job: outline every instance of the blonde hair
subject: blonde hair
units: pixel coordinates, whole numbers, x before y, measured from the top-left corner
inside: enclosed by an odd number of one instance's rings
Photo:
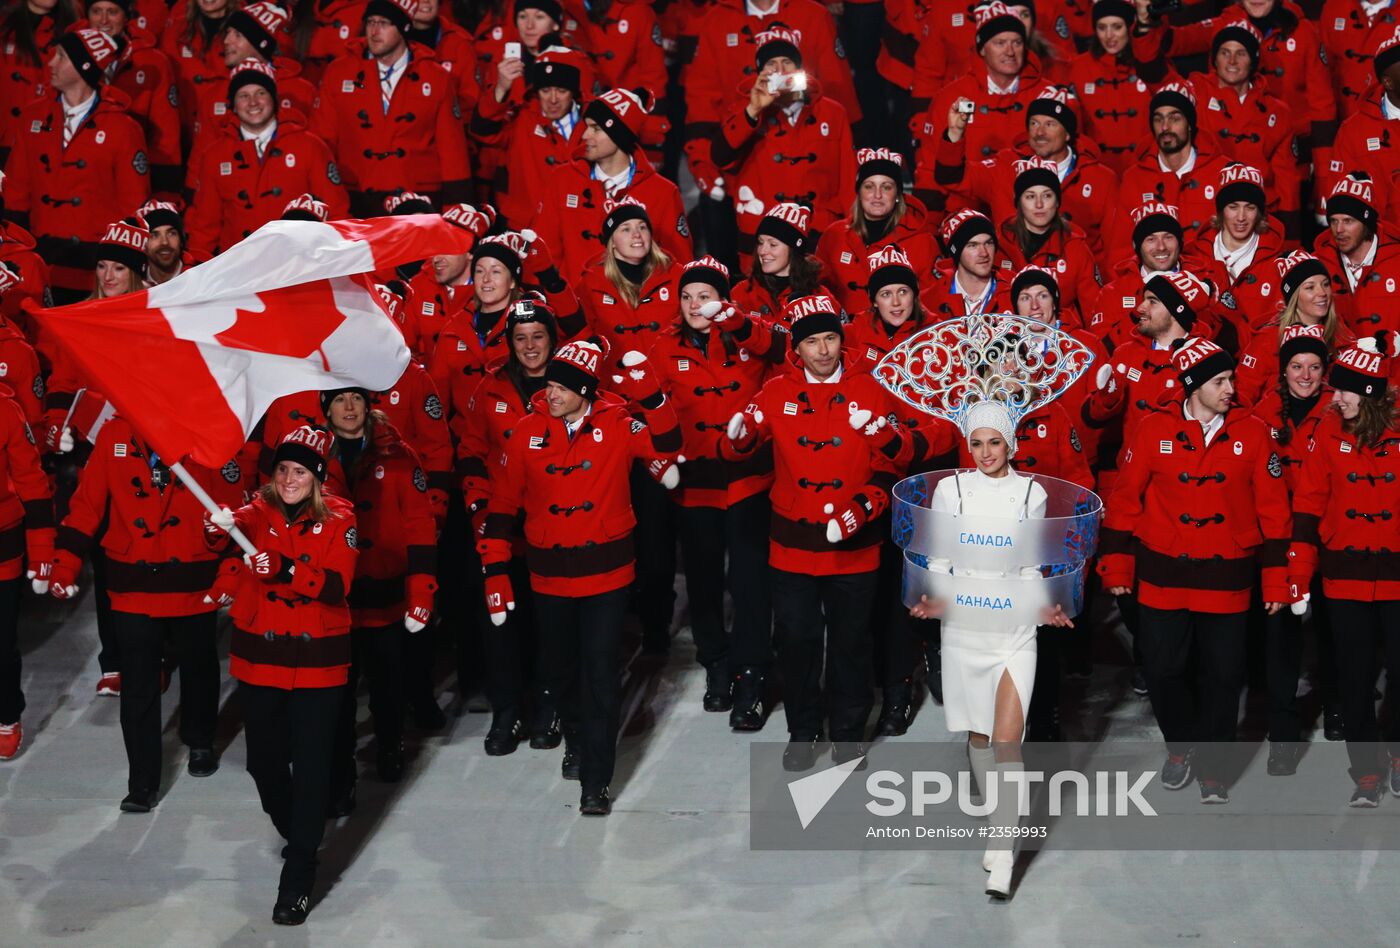
[[[1280,344],[1287,329],[1295,325],[1305,325],[1298,311],[1299,297],[1296,289],[1293,295],[1280,313],[1278,320],[1278,332]],[[1339,321],[1335,305],[1335,300],[1330,300],[1327,314],[1322,323],[1324,340],[1330,348],[1335,346]]]
[[[851,207],[849,216],[851,221],[851,228],[865,244],[870,240],[869,231],[869,221],[862,210],[859,192]],[[889,223],[886,238],[890,237],[898,226],[909,209],[904,196],[901,192],[897,195],[894,208],[887,219]]]
[[[609,281],[633,309],[639,305],[641,287],[634,284],[624,276],[617,262],[611,242],[609,242],[604,259],[604,273]],[[670,268],[672,260],[654,239],[650,251],[643,265],[643,285],[656,271]]]
[[[128,282],[126,289],[119,292],[118,295],[135,292],[145,289],[145,284],[139,272],[127,266]],[[93,289],[87,300],[98,300],[107,298],[102,288],[100,281],[95,275]]]

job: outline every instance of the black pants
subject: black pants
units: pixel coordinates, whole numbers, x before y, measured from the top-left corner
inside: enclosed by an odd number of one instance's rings
[[[1235,739],[1240,697],[1246,671],[1247,613],[1216,614],[1177,610],[1161,610],[1138,603],[1138,619],[1143,671],[1156,720],[1172,753],[1185,753],[1196,744],[1230,742]],[[1221,764],[1207,755],[1198,756],[1195,763],[1198,774],[1212,778]]]
[[[287,842],[278,895],[293,898],[311,893],[317,862],[317,853],[325,832],[335,733],[346,691],[344,686],[288,690],[242,683],[238,691],[245,721],[248,771],[256,783],[262,807]]]
[[[768,585],[769,503],[766,494],[759,494],[725,509],[702,507],[678,507],[680,540],[687,586],[692,631],[699,663],[707,667],[719,661],[730,668],[751,667],[766,669],[772,660],[772,602]],[[726,636],[723,613],[726,585],[731,595],[734,608],[732,630]]]
[[[931,634],[925,627],[930,624],[928,620],[916,620],[902,603],[903,552],[890,541],[882,545],[877,587],[872,606],[872,633],[876,681],[883,688],[909,682],[920,659],[922,640]]]
[[[878,578],[878,570],[848,575],[812,576],[771,569],[777,655],[783,679],[783,697],[788,729],[794,740],[813,740],[822,737],[824,720],[828,721],[832,741],[861,741],[872,706],[872,645],[870,631],[870,609]]]
[[[1285,609],[1265,618],[1265,665],[1269,702],[1268,738],[1277,742],[1296,742],[1301,740],[1301,721],[1296,693],[1302,665],[1305,634],[1310,628],[1318,639],[1316,686],[1324,709],[1335,708],[1338,703],[1335,657],[1330,631],[1330,609],[1318,579],[1311,588],[1311,618],[1305,627],[1304,619]]]
[[[1051,732],[1057,727],[1061,677],[1061,651],[1064,644],[1063,636],[1071,630],[1048,626],[1037,626],[1037,645],[1036,667],[1031,700],[1026,713],[1027,734],[1033,741]]]
[[[852,73],[856,93],[863,115],[855,145],[884,146],[895,147],[887,139],[888,116],[884,114],[888,107],[883,94],[886,83],[878,74],[876,67],[885,20],[884,3],[861,4],[847,3],[838,20],[838,30]]]
[[[167,642],[178,662],[180,695],[180,737],[188,748],[212,749],[218,711],[220,672],[216,645],[217,612],[177,617],[156,617],[113,610],[111,620],[120,660],[117,670],[121,673],[120,718],[129,767],[128,790],[141,795],[158,789],[161,778],[161,673]]]
[[[535,606],[542,635],[542,659],[568,677],[561,692],[560,713],[565,732],[579,754],[581,784],[584,790],[596,790],[610,785],[614,772],[620,713],[620,653],[621,631],[627,607],[626,588],[590,596],[562,597],[535,592]]]
[[[631,499],[636,520],[634,534],[636,561],[636,611],[644,632],[652,635],[669,634],[674,615],[676,595],[675,591],[677,527],[676,509],[666,489],[656,482],[638,461],[631,468]]]
[[[26,705],[21,685],[22,673],[22,659],[18,644],[18,623],[22,591],[28,580],[22,577],[0,582],[0,724],[13,724],[19,721]]]
[[[94,545],[91,558],[93,570],[93,591],[99,642],[98,660],[100,669],[103,674],[120,672],[122,665],[120,641],[115,628],[114,617],[110,596],[107,589],[107,560],[100,546]]]
[[[358,707],[358,683],[362,675],[368,680],[369,706],[378,749],[382,753],[387,749],[397,749],[402,741],[405,708],[403,664],[405,641],[410,635],[400,622],[392,625],[351,629],[352,662],[336,735],[336,756],[332,782],[333,796],[339,796],[355,784],[357,776],[355,757],[356,742],[355,723]]]
[[[482,642],[486,679],[486,693],[494,712],[504,712],[522,715],[525,709],[527,684],[537,651],[538,629],[534,606],[534,595],[530,583],[528,569],[522,557],[516,557],[509,563],[509,576],[516,599],[516,608],[508,613],[504,625],[497,626],[490,622],[483,595],[477,597],[478,627],[482,629]]]
[[[1333,599],[1330,603],[1345,735],[1354,778],[1382,774],[1389,761],[1383,764],[1375,742],[1383,739],[1392,753],[1400,754],[1400,710],[1394,705],[1400,694],[1396,684],[1400,669],[1400,600],[1373,602]],[[1383,652],[1387,681],[1386,705],[1388,713],[1383,735],[1376,718],[1373,694],[1377,675],[1376,657],[1378,645]]]

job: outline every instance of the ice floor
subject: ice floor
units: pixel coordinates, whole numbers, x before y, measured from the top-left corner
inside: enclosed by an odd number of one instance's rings
[[[123,946],[242,944],[808,945],[1301,944],[1395,944],[1400,926],[1396,853],[1045,853],[1024,864],[1016,897],[1008,904],[989,903],[975,853],[757,853],[748,851],[746,741],[699,707],[703,684],[684,631],[666,664],[631,662],[614,814],[608,819],[579,819],[577,785],[558,779],[559,752],[522,749],[506,759],[487,759],[480,748],[489,714],[455,716],[441,736],[410,735],[411,769],[392,791],[364,776],[357,813],[329,830],[317,901],[306,927],[280,930],[269,921],[279,868],[277,836],[258,806],[236,721],[225,710],[223,767],[212,779],[191,779],[173,726],[167,730],[167,786],[153,815],[119,814],[126,770],[114,699],[94,697],[96,637],[90,597],[70,613],[49,605],[25,622],[26,744],[20,757],[0,766],[0,946],[61,943]],[[1151,733],[1148,707],[1127,689],[1127,669],[1105,663],[1079,698],[1115,739]],[[939,708],[926,700],[909,735],[912,740],[948,740]],[[757,737],[782,740],[780,717]]]

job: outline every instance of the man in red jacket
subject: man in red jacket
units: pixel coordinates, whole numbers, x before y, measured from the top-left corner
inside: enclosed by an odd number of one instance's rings
[[[175,204],[164,201],[151,200],[138,210],[137,215],[145,224],[151,235],[146,248],[147,263],[146,278],[151,286],[167,282],[180,274],[185,268],[187,235],[182,213]]]
[[[848,196],[855,187],[855,168],[848,116],[841,104],[822,95],[814,81],[805,78],[801,87],[774,88],[774,83],[793,83],[797,75],[805,76],[799,35],[783,27],[774,27],[755,37],[757,71],[746,103],[726,116],[711,152],[735,194],[741,261],[746,267],[754,250],[755,232],[766,208],[782,202],[798,203],[812,209],[811,228],[818,234],[848,213]]]
[[[323,140],[305,129],[293,116],[280,117],[277,80],[274,68],[258,59],[248,59],[231,71],[226,95],[238,127],[205,148],[191,179],[194,198],[188,220],[192,252],[202,256],[223,252],[266,222],[279,218],[289,197],[309,191],[327,202],[333,217],[345,217],[348,204],[333,155]]]
[[[129,101],[123,93],[104,84],[105,70],[116,60],[117,43],[103,32],[84,29],[66,33],[59,40],[49,67],[49,81],[57,95],[32,103],[21,113],[6,168],[5,206],[7,216],[36,235],[38,251],[49,266],[55,304],[71,303],[84,298],[93,290],[92,255],[109,221],[109,208],[121,208],[123,213],[140,206],[148,197],[148,162],[144,132],[127,110]]]
[[[1105,237],[1105,245],[1110,251],[1125,244],[1133,224],[1126,211],[1151,202],[1162,202],[1178,208],[1180,222],[1191,242],[1215,215],[1215,187],[1228,160],[1216,150],[1210,140],[1198,134],[1198,105],[1196,91],[1185,82],[1169,82],[1159,88],[1150,100],[1150,127],[1156,149],[1144,148],[1136,163],[1123,174],[1116,204],[1117,211]]]
[[[570,160],[547,177],[548,185],[530,225],[558,256],[562,275],[571,282],[581,279],[584,268],[597,253],[598,233],[594,230],[602,218],[605,199],[619,201],[628,195],[648,208],[655,238],[674,260],[689,260],[692,256],[690,234],[678,186],[659,174],[639,146],[641,130],[650,112],[642,97],[628,90],[613,89],[596,98],[583,111],[582,147],[573,153]]]
[[[311,128],[333,149],[350,194],[352,211],[358,218],[380,214],[385,197],[404,189],[425,193],[441,205],[468,200],[470,163],[454,79],[426,47],[405,41],[417,0],[371,0],[365,8],[365,41],[351,44],[347,53],[328,67],[321,81],[319,102]]]
[[[482,558],[488,613],[498,626],[516,606],[508,570],[517,520],[523,511],[527,562],[543,644],[541,683],[560,695],[566,742],[562,770],[565,778],[581,780],[581,814],[608,815],[620,712],[619,645],[629,586],[635,575],[633,534],[636,524],[631,505],[628,472],[634,459],[644,461],[650,474],[669,489],[680,481],[676,461],[682,437],[674,413],[644,357],[613,387],[628,393],[652,425],[633,417],[619,397],[598,391],[598,373],[606,357],[591,341],[563,345],[548,363],[546,388],[532,398],[532,411],[514,429],[493,484],[479,552]]]
[[[995,227],[986,215],[971,209],[964,209],[944,219],[940,229],[940,239],[948,254],[948,264],[939,263],[929,284],[920,292],[920,301],[935,321],[970,314],[1007,311],[1011,308],[1010,286],[1014,273],[1011,261],[998,250]]]
[[[1373,62],[1376,81],[1351,116],[1345,119],[1337,136],[1330,165],[1318,175],[1321,193],[1328,193],[1332,185],[1347,172],[1363,171],[1370,174],[1377,194],[1378,206],[1385,208],[1385,222],[1392,227],[1400,225],[1400,147],[1400,138],[1389,123],[1400,115],[1400,29],[1380,43]]]
[[[1347,175],[1336,182],[1326,202],[1328,229],[1318,237],[1314,250],[1328,264],[1338,313],[1350,331],[1357,337],[1369,336],[1382,329],[1400,329],[1400,316],[1393,303],[1400,280],[1400,245],[1380,228],[1380,204],[1371,181],[1362,174]]]
[[[1291,600],[1287,579],[1287,549],[1292,527],[1288,494],[1267,424],[1232,407],[1234,358],[1214,344],[1198,337],[1177,348],[1172,359],[1186,401],[1150,415],[1138,429],[1106,508],[1099,572],[1109,593],[1124,596],[1136,588],[1139,605],[1138,638],[1153,711],[1170,751],[1160,777],[1167,790],[1184,788],[1196,767],[1203,804],[1228,803],[1220,755],[1202,753],[1193,761],[1195,744],[1234,741],[1241,688],[1244,684],[1248,608],[1262,566],[1262,590],[1267,612],[1272,615]]]
[[[873,699],[871,610],[877,582],[888,495],[908,458],[903,442],[890,425],[878,427],[892,407],[892,399],[870,374],[849,371],[842,352],[843,328],[836,301],[824,294],[790,300],[782,315],[794,349],[788,370],[768,382],[744,411],[733,416],[720,443],[721,455],[733,461],[747,458],[765,442],[772,442],[774,473],[769,559],[777,655],[783,677],[789,744],[784,754],[784,768],[797,772],[813,767],[824,731],[835,744],[837,761],[858,757]]]
[[[1111,281],[1103,287],[1086,326],[1111,349],[1132,338],[1141,301],[1143,284],[1154,275],[1174,272],[1180,268],[1181,255],[1184,248],[1184,235],[1175,206],[1154,201],[1133,209],[1128,215],[1133,225],[1131,239],[1134,255],[1118,262],[1113,268]]]

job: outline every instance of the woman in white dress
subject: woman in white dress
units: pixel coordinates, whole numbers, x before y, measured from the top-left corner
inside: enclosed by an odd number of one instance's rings
[[[1036,668],[1036,625],[1023,625],[992,633],[943,624],[944,709],[949,730],[969,733],[968,751],[974,775],[984,795],[988,794],[989,774],[996,769],[1001,787],[989,818],[994,832],[982,862],[989,873],[986,892],[997,898],[1009,898],[1015,858],[1012,844],[1017,823],[1016,795],[1002,773],[1022,769],[1021,747]],[[1014,519],[1044,518],[1048,498],[1042,485],[1010,468],[1016,449],[1015,425],[1005,405],[991,399],[969,407],[962,422],[976,468],[938,481],[931,502],[931,510],[945,513]],[[973,577],[1000,578],[1004,573],[959,568],[948,558],[931,559],[929,568]],[[925,597],[910,610],[916,618],[935,618],[942,614],[945,603]],[[1042,616],[1043,624],[1070,627],[1073,623],[1058,604]],[[1031,568],[1021,571],[1029,576],[1039,572]]]

